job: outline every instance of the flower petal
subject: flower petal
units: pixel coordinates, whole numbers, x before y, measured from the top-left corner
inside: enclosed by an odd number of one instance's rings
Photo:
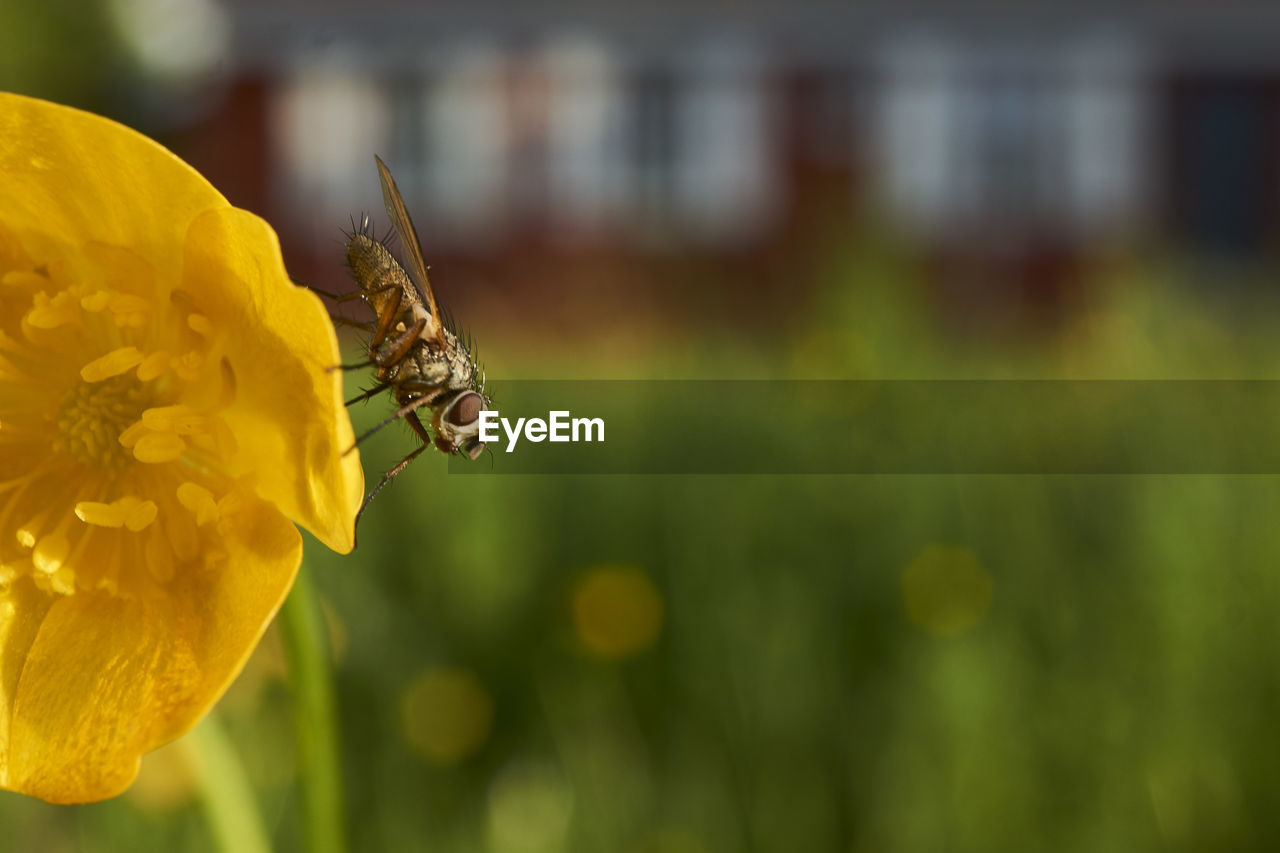
[[[341,373],[327,370],[340,360],[335,331],[321,300],[308,290],[289,283],[274,231],[258,217],[236,208],[209,210],[195,218],[187,237],[183,287],[200,297],[201,311],[227,337],[225,354],[235,373],[236,399],[224,414],[231,431],[242,439],[239,453],[246,472],[254,472],[256,490],[332,549],[346,554],[354,545],[354,517],[363,497],[363,475],[357,453],[342,456],[355,439],[343,402]]]
[[[8,758],[10,735],[10,723],[14,698],[28,653],[39,629],[54,599],[39,590],[29,580],[11,584],[0,593],[0,786],[9,787]]]
[[[132,247],[154,261],[161,275],[176,272],[182,238],[193,216],[210,207],[229,207],[224,197],[191,167],[157,143],[109,119],[75,109],[9,93],[0,93],[0,186],[4,186],[4,204],[0,206],[0,216],[29,249],[52,242],[77,248],[93,241]]]
[[[267,502],[248,497],[237,512],[218,522],[226,550],[225,562],[175,576],[165,596],[129,599],[82,591],[54,601],[32,642],[11,703],[7,757],[0,771],[5,786],[56,803],[88,802],[116,795],[130,784],[137,772],[140,756],[192,728],[237,675],[289,590],[301,559],[301,537],[289,521]],[[5,645],[3,663],[9,663],[11,650]]]

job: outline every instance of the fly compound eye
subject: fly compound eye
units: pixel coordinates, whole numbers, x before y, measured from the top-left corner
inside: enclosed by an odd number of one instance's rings
[[[483,405],[483,399],[481,395],[473,390],[465,393],[454,402],[445,416],[446,420],[452,425],[458,427],[464,427],[475,423],[479,418]]]

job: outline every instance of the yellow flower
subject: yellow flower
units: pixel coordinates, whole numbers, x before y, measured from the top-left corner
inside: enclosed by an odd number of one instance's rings
[[[405,692],[402,705],[404,733],[411,747],[428,760],[441,765],[454,765],[481,748],[489,737],[494,711],[492,698],[483,685],[471,671],[459,668],[434,667],[421,674]]]
[[[597,657],[619,660],[629,658],[647,650],[655,643],[660,633],[663,619],[663,601],[660,593],[646,574],[637,568],[605,565],[596,567],[580,579],[572,595],[572,610],[575,632],[584,649]]]
[[[274,233],[262,219],[233,207],[190,167],[145,137],[106,119],[38,100],[0,93],[0,786],[55,802],[83,802],[114,796],[134,780],[140,756],[190,729],[232,681],[287,594],[300,562],[302,542],[293,520],[337,551],[349,551],[364,482],[355,456],[340,457],[353,435],[341,401],[340,377],[322,369],[338,361],[335,333],[318,298],[289,282]]]

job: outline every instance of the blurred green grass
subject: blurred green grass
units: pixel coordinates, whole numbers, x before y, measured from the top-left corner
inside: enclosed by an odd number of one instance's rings
[[[459,851],[954,851],[1264,849],[1280,829],[1271,800],[1280,678],[1274,661],[1280,591],[1280,532],[1269,522],[1280,496],[1277,477],[937,476],[791,477],[454,477],[437,454],[426,454],[376,501],[363,521],[358,552],[341,558],[308,541],[308,561],[332,616],[352,849]],[[485,341],[491,374],[553,375],[566,364],[617,377],[1150,378],[1272,377],[1280,361],[1267,297],[1222,298],[1174,261],[1098,263],[1081,305],[1051,328],[1004,332],[961,329],[930,300],[911,250],[870,234],[832,249],[807,302],[771,339],[725,328],[672,327],[644,361],[529,340]],[[182,762],[148,758],[138,791],[112,803],[59,810],[12,795],[0,796],[0,820],[18,850],[211,849]],[[221,706],[281,850],[297,848],[291,740],[280,656],[270,637]],[[363,453],[370,482],[414,444],[399,426],[377,436]],[[384,416],[386,400],[355,409],[357,431]],[[605,578],[604,594],[584,598],[584,578]]]

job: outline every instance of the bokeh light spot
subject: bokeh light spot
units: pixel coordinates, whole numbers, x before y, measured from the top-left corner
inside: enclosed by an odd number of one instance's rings
[[[932,545],[925,548],[903,571],[902,586],[906,614],[911,621],[937,636],[951,636],[978,624],[986,614],[992,595],[992,579],[971,549],[961,546],[946,546]]]
[[[603,566],[591,570],[579,582],[573,593],[572,604],[575,633],[584,648],[591,654],[608,659],[624,659],[643,652],[653,645],[659,635],[663,618],[663,602],[660,594],[650,579],[638,568]]]
[[[488,830],[490,849],[494,851],[519,851],[523,853],[563,850],[573,806],[573,791],[561,773],[551,765],[533,762],[520,762],[507,767],[493,781],[488,794]]]
[[[405,692],[402,705],[405,737],[414,750],[431,762],[447,765],[455,764],[478,750],[488,740],[493,718],[493,702],[489,693],[472,672],[463,669],[441,667],[428,670],[417,678]]]
[[[109,8],[124,40],[144,66],[154,73],[164,76],[184,78],[207,74],[228,57],[231,31],[231,24],[227,12],[217,0],[111,0]]]

